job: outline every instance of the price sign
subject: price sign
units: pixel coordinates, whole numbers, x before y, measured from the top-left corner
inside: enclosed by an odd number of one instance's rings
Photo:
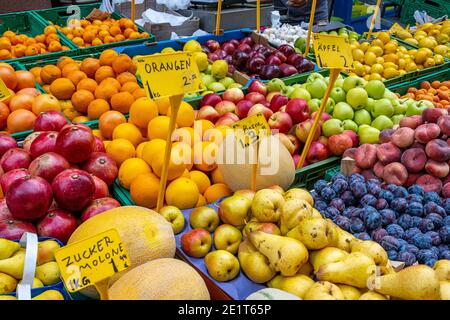
[[[149,98],[153,99],[170,96],[180,95],[201,90],[201,81],[198,68],[190,52],[175,52],[177,53],[160,54],[156,54],[148,56],[139,56],[135,57],[135,61],[146,91]]]
[[[116,229],[112,229],[92,237],[72,244],[62,248],[55,252],[55,258],[60,268],[62,277],[67,289],[71,292],[76,292],[88,286],[94,285],[112,276],[117,273],[126,269],[130,266],[130,260],[124,246]]]
[[[397,23],[394,23],[390,29],[389,28],[389,32],[392,34],[393,32],[394,34],[398,32],[406,30],[403,27]]]
[[[263,114],[262,113],[258,113],[235,123],[232,127],[235,131],[236,136],[237,136],[242,147],[245,148],[259,141],[262,137],[266,137],[270,135],[271,131],[269,126]]]
[[[10,92],[3,81],[0,78],[0,101],[2,101],[9,98],[11,96]]]
[[[313,44],[317,62],[320,67],[325,68],[347,69],[351,69],[353,62],[353,58],[350,45],[348,39],[343,37],[337,36],[313,33]]]

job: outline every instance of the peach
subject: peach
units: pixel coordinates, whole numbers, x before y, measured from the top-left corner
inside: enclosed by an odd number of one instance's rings
[[[423,174],[419,173],[410,173],[409,172],[407,181],[405,182],[405,186],[408,187],[416,183],[417,179]]]
[[[417,141],[425,144],[434,139],[438,137],[439,137],[441,131],[439,126],[437,124],[433,123],[426,123],[428,124],[423,124],[419,126],[415,129],[415,138]]]
[[[450,147],[447,143],[447,142],[439,139],[435,139],[430,141],[426,144],[425,151],[427,156],[432,159],[440,162],[447,161],[450,159]]]
[[[348,149],[343,153],[342,158],[349,157],[353,159],[355,159],[355,154],[357,150],[357,148],[350,148]]]
[[[408,127],[401,127],[392,134],[391,138],[391,142],[395,144],[397,146],[401,148],[405,148],[410,146],[413,144],[414,140],[414,134],[415,134],[414,130]]]
[[[442,116],[448,115],[448,111],[446,109],[438,108],[428,108],[430,109],[425,109],[422,113],[422,118],[424,122],[433,123],[437,123],[438,119]]]
[[[425,153],[423,149],[417,148],[407,149],[402,155],[401,158],[401,162],[406,168],[410,173],[418,173],[424,168],[427,161],[427,158]]]
[[[446,183],[443,187],[442,190],[442,194],[444,197],[445,198],[450,198],[450,183]]]
[[[375,175],[373,170],[371,169],[364,169],[366,170],[362,170],[361,174],[363,175],[366,180],[375,179],[377,179],[377,176]]]
[[[392,135],[395,131],[394,129],[388,128],[390,129],[386,129],[382,130],[379,136],[379,142],[382,143],[386,143],[391,141],[391,137]]]
[[[448,115],[442,115],[437,121],[437,123],[440,128],[442,133],[448,136],[450,136],[450,116]]]
[[[384,143],[380,145],[378,145],[377,150],[377,154],[378,160],[380,160],[384,165],[388,164],[392,162],[396,162],[400,161],[400,160],[402,153],[400,149],[397,146],[390,142],[386,143]]]
[[[442,188],[442,184],[441,180],[428,174],[425,174],[421,176],[416,180],[416,184],[420,185],[423,188],[424,192],[430,192],[434,191],[435,192],[440,193]]]
[[[425,171],[431,175],[438,178],[443,178],[447,176],[449,172],[449,165],[445,162],[438,162],[434,160],[430,159],[429,159],[425,165]]]
[[[377,161],[377,148],[375,145],[371,144],[364,144],[359,147],[355,153],[355,161],[357,166],[363,169],[368,169],[373,167]]]
[[[373,170],[376,176],[380,178],[383,178],[384,165],[383,164],[381,161],[379,161],[374,165]]]
[[[400,186],[404,185],[408,178],[408,172],[404,165],[398,162],[392,162],[385,166],[383,172],[383,178],[386,183],[391,183]]]
[[[406,117],[402,118],[399,123],[399,126],[402,127],[407,127],[413,129],[417,128],[419,125],[423,124],[423,121],[422,116],[418,115],[413,115],[415,116]]]
[[[410,149],[414,148],[418,148],[424,150],[425,150],[425,145],[421,143],[416,141],[417,142],[415,142],[408,148]]]

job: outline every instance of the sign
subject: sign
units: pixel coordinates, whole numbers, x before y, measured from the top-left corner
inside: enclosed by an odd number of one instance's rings
[[[265,137],[270,136],[271,132],[270,128],[263,114],[258,112],[257,114],[253,115],[233,124],[232,128],[235,130],[235,134],[239,137],[239,141],[242,147],[245,148],[255,143],[261,139],[261,137]]]
[[[201,81],[198,68],[190,52],[175,52],[177,53],[159,54],[155,54],[148,56],[138,56],[134,58],[137,64],[137,68],[143,82],[148,97],[152,99],[170,96],[181,95],[192,92],[196,92],[201,90]]]
[[[402,26],[397,23],[394,23],[390,29],[389,28],[389,33],[393,34],[397,34],[396,33],[401,31],[405,31],[405,30]]]
[[[112,229],[97,235],[61,248],[55,252],[55,258],[60,268],[61,274],[65,284],[69,292],[75,292],[105,280],[117,273],[126,269],[130,266],[130,261],[125,248],[116,229]]]
[[[0,81],[0,101],[2,101],[9,98],[11,96],[10,92],[1,78]]]
[[[313,36],[313,44],[317,62],[320,67],[325,68],[351,69],[353,62],[353,58],[350,45],[348,39],[340,36],[327,35],[314,33]]]

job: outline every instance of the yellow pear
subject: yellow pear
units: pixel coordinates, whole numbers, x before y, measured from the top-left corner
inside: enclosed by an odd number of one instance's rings
[[[44,285],[51,285],[56,283],[60,281],[60,271],[58,266],[57,263],[52,261],[36,267],[35,277],[39,279]]]
[[[344,284],[361,288],[365,288],[367,285],[367,281],[370,275],[374,274],[376,266],[373,259],[359,252],[355,252],[350,254],[340,261],[322,265],[316,273],[317,279],[325,281],[329,281],[333,283],[337,283]]]
[[[450,280],[450,260],[438,260],[435,264],[433,268],[435,271],[437,276],[440,281]]]
[[[315,282],[310,278],[304,275],[297,275],[290,277],[286,277],[279,275],[267,283],[270,288],[274,288],[286,291],[295,295],[304,300],[305,295],[310,288]]]
[[[20,246],[20,244],[16,242],[2,238],[0,238],[0,260],[10,258],[15,252],[19,250]]]
[[[306,262],[298,271],[297,274],[301,274],[305,275],[309,277],[313,274],[313,268],[310,262]]]
[[[386,265],[388,261],[388,257],[386,252],[383,247],[382,247],[377,243],[373,241],[362,241],[360,242],[355,242],[351,248],[351,252],[359,252],[367,255],[372,258],[377,266],[386,266]]]
[[[337,285],[327,281],[320,281],[314,283],[307,292],[304,297],[304,300],[346,300],[343,294]]]
[[[15,253],[14,253],[12,257],[8,258],[9,259],[0,260],[0,272],[5,273],[15,278],[16,279],[21,279],[23,274],[24,265],[25,259],[25,251],[21,250],[20,250]]]
[[[313,208],[312,211],[311,218],[323,218],[320,212],[315,208]]]
[[[359,289],[352,286],[341,284],[337,284],[337,285],[343,294],[345,298],[345,300],[357,300],[360,298],[361,294],[360,290]]]
[[[310,262],[313,267],[314,272],[317,272],[319,270],[320,266],[331,263],[343,260],[348,254],[347,252],[341,249],[333,247],[327,247],[320,250],[310,252]]]
[[[361,241],[346,231],[341,229],[341,228],[334,224],[330,219],[326,219],[329,224],[330,224],[329,229],[329,246],[334,247],[336,247],[350,253],[352,247],[354,243],[359,242]]]
[[[436,300],[440,299],[440,286],[438,277],[433,269],[425,265],[413,265],[402,270],[394,274],[383,275],[377,279],[374,289],[379,293],[406,300]]]
[[[281,208],[280,219],[280,226],[281,234],[284,235],[288,233],[289,231],[297,226],[301,220],[311,217],[313,213],[313,209],[310,204],[306,201],[302,199],[291,198],[285,202]]]
[[[302,243],[294,239],[266,233],[259,231],[250,234],[249,238],[251,243],[257,248],[257,250],[268,258],[270,267],[274,270],[280,272],[284,276],[292,276],[296,274],[303,264],[305,264],[308,260],[308,251]]]
[[[0,294],[4,294],[12,292],[14,292],[16,288],[17,284],[17,280],[9,275],[4,273],[0,273]]]
[[[321,249],[329,245],[329,240],[328,236],[330,224],[324,219],[320,218],[308,218],[300,221],[298,225],[293,229],[287,233],[287,237],[290,237],[296,239],[301,242],[310,250],[316,250]]]
[[[64,297],[59,291],[55,290],[47,290],[42,293],[32,298],[32,300],[64,300]]]
[[[0,300],[16,300],[18,299],[14,296],[6,295],[0,295]]]
[[[34,279],[32,284],[32,288],[39,288],[44,286],[44,285],[39,279],[35,278]],[[22,280],[21,280],[17,283],[20,284],[22,283]]]
[[[264,283],[268,281],[274,277],[276,273],[269,265],[269,262],[266,256],[261,253],[251,244],[249,240],[244,240],[239,246],[238,253],[238,257],[240,265],[242,270],[253,282],[258,283]]]
[[[313,198],[309,192],[307,190],[299,188],[292,188],[285,192],[284,197],[286,201],[290,200],[291,199],[299,199],[304,200],[310,204],[312,206],[314,206],[314,202]]]
[[[369,291],[363,294],[359,297],[359,300],[390,300],[385,296],[383,295],[373,291]]]
[[[52,261],[56,261],[55,260],[54,254],[56,250],[60,248],[60,246],[56,241],[52,240],[45,240],[47,241],[40,242],[38,245],[38,249],[37,264],[38,266],[45,263]]]
[[[444,300],[450,300],[450,281],[440,281],[440,291],[441,299]]]
[[[280,217],[280,210],[283,205],[285,201],[282,194],[274,190],[270,189],[260,189],[254,196],[251,206],[251,210],[253,217],[257,219],[260,222],[272,222],[277,223]]]

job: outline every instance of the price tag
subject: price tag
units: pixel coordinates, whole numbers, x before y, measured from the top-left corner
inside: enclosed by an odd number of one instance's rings
[[[321,34],[313,33],[313,44],[317,62],[320,67],[325,68],[350,69],[352,68],[353,58],[350,45],[348,39],[343,37],[330,35]]]
[[[152,99],[170,96],[181,95],[187,93],[196,92],[201,90],[201,81],[198,68],[190,52],[175,52],[177,53],[159,54],[155,54],[148,56],[138,56],[134,58],[137,64],[137,67],[147,93],[148,97]]]
[[[125,248],[116,229],[112,229],[97,235],[61,248],[55,252],[55,258],[60,268],[61,274],[67,289],[71,292],[76,292],[88,286],[94,285],[112,276],[117,273],[126,269],[130,266],[130,261]]]
[[[236,136],[237,136],[242,147],[245,148],[255,143],[261,139],[261,137],[265,137],[270,136],[271,132],[270,128],[263,114],[262,113],[258,113],[235,123],[232,127],[235,131]]]
[[[0,78],[0,101],[2,101],[9,98],[11,96],[10,92],[3,81]]]

